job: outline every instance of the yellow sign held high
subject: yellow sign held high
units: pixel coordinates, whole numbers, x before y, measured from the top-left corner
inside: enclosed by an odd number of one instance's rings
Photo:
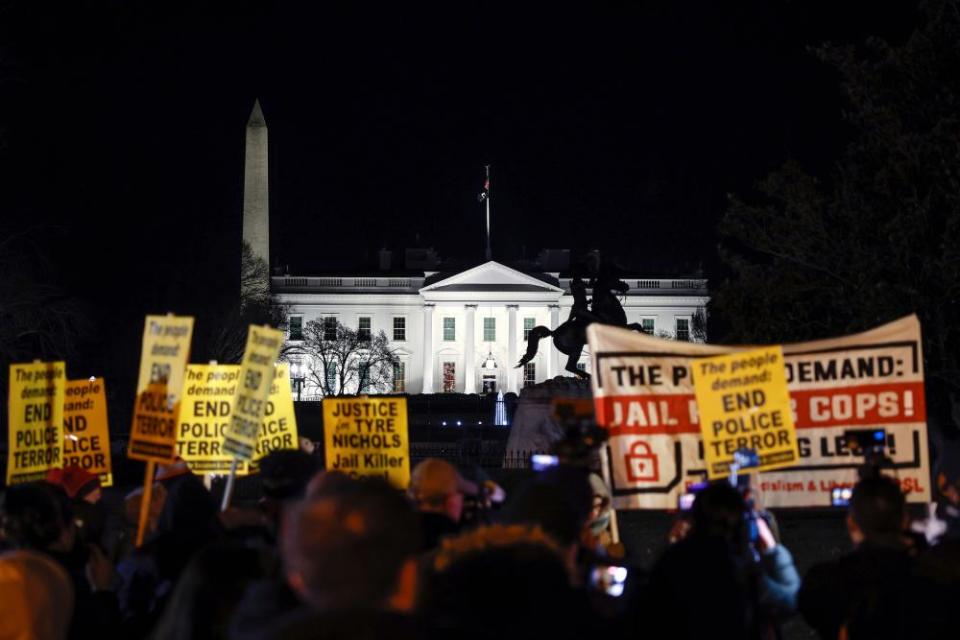
[[[284,332],[267,327],[250,326],[245,351],[228,424],[226,428],[222,450],[241,460],[251,460],[254,456],[258,443],[262,420],[275,373],[274,366],[284,339]]]
[[[65,395],[66,369],[64,362],[35,363],[29,364],[14,364],[10,366],[9,377],[8,421],[8,459],[6,481],[8,485],[30,482],[44,478],[48,469],[60,467],[62,463],[63,445],[63,408]]]
[[[380,398],[362,396],[346,398],[324,398],[323,404],[326,469],[341,471],[356,476],[381,476],[398,488],[405,489],[410,479],[409,442],[406,399],[395,397]]]
[[[173,462],[175,458],[176,422],[179,412],[185,367],[188,360],[193,326],[193,317],[167,316],[146,316],[135,407],[128,451],[128,458],[163,463]]]
[[[177,454],[186,461],[195,473],[224,473],[230,470],[234,456],[221,448],[232,411],[232,401],[235,395],[241,367],[237,365],[188,365],[177,435]],[[266,403],[253,459],[249,464],[255,471],[256,461],[272,449],[296,449],[298,445],[297,429],[289,380],[289,366],[285,364],[275,365],[269,396]],[[247,471],[248,463],[239,463],[237,470],[239,476]]]
[[[729,476],[735,452],[742,449],[756,451],[760,465],[751,471],[763,471],[795,465],[800,459],[786,378],[782,348],[777,346],[694,360],[694,387],[708,478],[713,479]]]
[[[112,486],[112,466],[108,425],[105,387],[103,379],[90,378],[86,379],[68,381],[66,387],[66,399],[64,407],[64,444],[63,467],[79,467],[100,477],[101,486],[106,487]]]

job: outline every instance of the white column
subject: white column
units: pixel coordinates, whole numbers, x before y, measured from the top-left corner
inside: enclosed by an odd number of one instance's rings
[[[508,352],[507,375],[507,390],[515,393],[519,393],[518,372],[522,375],[522,370],[515,368],[518,361],[517,314],[518,305],[507,305],[508,317],[507,321],[508,327]]]
[[[477,304],[467,304],[465,307],[466,314],[465,331],[465,361],[464,394],[470,394],[476,393],[475,349],[475,313],[477,308]]]
[[[560,353],[553,344],[551,339],[549,354],[547,361],[548,365],[547,378],[551,379],[560,374],[560,361],[559,359]],[[559,325],[559,313],[560,309],[559,305],[549,305],[550,318],[549,327],[551,331],[555,330]]]
[[[433,340],[433,320],[434,304],[425,304],[423,310],[424,310],[423,321],[424,321],[422,346],[423,350],[423,367],[422,374],[423,384],[422,393],[428,394],[434,392],[434,383],[433,379],[434,369]]]

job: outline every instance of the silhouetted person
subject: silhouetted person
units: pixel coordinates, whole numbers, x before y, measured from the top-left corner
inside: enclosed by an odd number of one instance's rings
[[[593,505],[593,493],[587,469],[566,465],[562,465],[541,472],[521,487],[506,504],[500,518],[501,522],[509,524],[526,524],[538,526],[556,543],[575,583],[583,583],[583,572],[578,565],[584,531],[588,529]]]
[[[437,547],[443,537],[455,535],[460,531],[465,497],[466,493],[475,492],[476,487],[468,484],[453,465],[443,460],[435,458],[429,458],[422,461],[413,469],[408,494],[418,514],[422,539],[421,551],[428,551]]]
[[[849,638],[906,638],[912,635],[910,631],[911,563],[902,536],[906,520],[905,499],[896,480],[883,476],[862,479],[854,488],[846,521],[849,536],[854,545],[854,550],[835,561],[815,565],[805,576],[799,596],[799,608],[807,622],[825,639],[835,640],[843,628]]]
[[[9,487],[4,497],[2,524],[3,536],[14,548],[42,552],[61,566],[70,577],[75,605],[74,614],[70,621],[69,637],[78,639],[90,637],[109,638],[119,637],[119,614],[116,594],[112,590],[114,572],[112,566],[101,549],[95,544],[87,544],[79,537],[68,497],[61,487],[43,481]]]
[[[272,451],[260,460],[260,469],[259,473],[263,494],[260,506],[274,526],[274,531],[282,520],[284,507],[288,503],[304,497],[308,483],[321,469],[318,458],[298,449]]]
[[[61,566],[47,555],[36,551],[18,550],[0,554],[0,639],[61,640],[66,639],[74,607],[73,587],[69,576]]]
[[[923,611],[913,616],[915,623],[911,629],[914,638],[946,638],[955,632],[958,619],[956,607],[960,600],[960,467],[960,460],[953,459],[953,465],[943,468],[937,475],[938,490],[941,496],[940,517],[946,521],[946,530],[936,543],[917,557],[914,563],[914,574],[918,582],[917,600],[923,604]]]
[[[719,637],[742,638],[766,638],[775,635],[777,621],[793,612],[799,580],[790,552],[777,542],[762,518],[756,518],[758,540],[750,541],[748,519],[752,517],[741,494],[726,481],[713,483],[698,493],[693,504],[691,529],[683,538],[668,548],[653,568],[643,615],[649,622],[653,637],[690,638]],[[705,587],[691,590],[691,584]]]
[[[259,637],[293,639],[303,638],[344,639],[389,637],[401,639],[415,636],[417,627],[410,614],[414,609],[417,586],[417,555],[420,539],[416,516],[409,504],[399,492],[383,480],[371,478],[338,485],[335,490],[304,501],[291,510],[285,519],[281,544],[285,572],[288,582],[304,604],[299,610],[261,630]]]
[[[589,637],[590,619],[583,593],[574,589],[571,584],[572,578],[559,545],[538,526],[519,524],[485,526],[444,541],[440,549],[431,559],[431,565],[423,592],[421,614],[433,638],[520,640],[535,638],[557,639]]]
[[[265,559],[261,551],[232,544],[222,546],[207,547],[194,556],[181,576],[160,620],[151,636],[152,640],[227,640],[231,618],[249,584],[262,577],[265,569]]]
[[[219,539],[222,533],[219,521],[216,501],[197,476],[191,473],[183,473],[167,482],[166,497],[154,531],[141,547],[117,566],[121,576],[120,605],[128,633],[135,635],[144,633],[154,625],[162,612],[168,598],[181,574],[194,554],[207,545]]]

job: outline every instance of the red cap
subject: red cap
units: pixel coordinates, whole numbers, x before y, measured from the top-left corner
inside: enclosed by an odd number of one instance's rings
[[[82,498],[96,489],[100,487],[100,481],[98,476],[87,471],[79,467],[71,466],[72,467],[50,469],[47,474],[47,482],[60,486],[63,488],[70,498]]]

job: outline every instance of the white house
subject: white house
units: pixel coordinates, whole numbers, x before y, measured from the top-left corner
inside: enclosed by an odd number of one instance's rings
[[[432,251],[407,250],[403,271],[390,270],[390,255],[381,255],[381,270],[370,274],[356,273],[272,276],[270,289],[290,311],[288,341],[296,342],[306,321],[332,317],[348,327],[386,333],[401,362],[394,372],[395,391],[414,393],[479,393],[492,391],[517,392],[523,385],[565,374],[566,357],[553,348],[551,339],[542,339],[537,357],[522,369],[514,368],[526,348],[528,331],[539,324],[553,329],[568,318],[573,301],[569,291],[570,278],[560,275],[569,263],[569,251],[544,251],[536,271],[529,264],[521,270],[493,261],[462,270],[437,271],[439,263]],[[629,322],[641,323],[646,331],[685,340],[691,339],[693,315],[707,305],[706,280],[633,278],[625,280],[630,286],[623,303]],[[267,125],[259,104],[255,103],[247,127],[244,188],[243,237],[255,255],[270,265]],[[301,398],[318,398],[318,388],[302,387]],[[578,366],[585,367],[589,357],[585,351]]]
[[[424,271],[422,276],[273,276],[271,289],[290,310],[289,339],[295,344],[306,321],[332,317],[348,327],[386,333],[402,362],[395,372],[396,390],[412,393],[473,393],[494,391],[517,392],[526,384],[565,374],[566,356],[554,349],[550,337],[541,341],[538,355],[522,369],[514,368],[527,348],[527,333],[537,324],[553,329],[568,318],[573,301],[569,289],[570,278],[555,273],[522,272],[494,261],[453,273]],[[623,300],[628,322],[641,323],[646,331],[690,341],[693,316],[708,304],[705,279],[635,279],[624,280],[631,286]],[[316,398],[318,389],[303,388],[303,399]],[[578,366],[585,368],[589,359],[585,350]]]

